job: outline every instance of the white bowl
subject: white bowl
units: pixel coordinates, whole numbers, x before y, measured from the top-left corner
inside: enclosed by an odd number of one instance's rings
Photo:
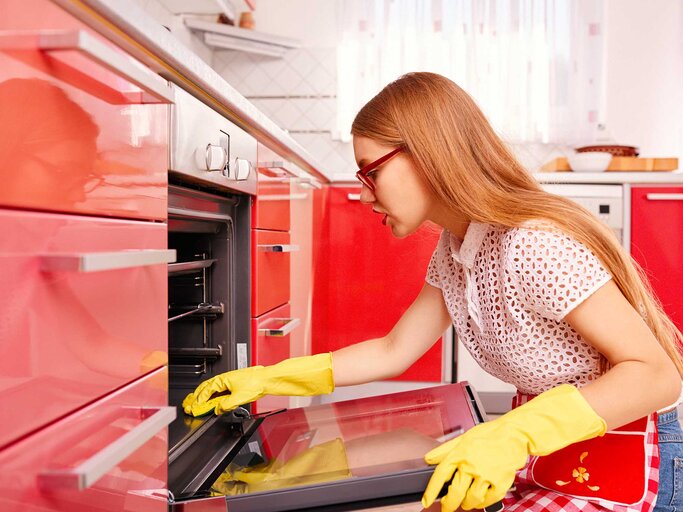
[[[606,171],[612,159],[612,154],[605,152],[583,152],[581,153],[576,153],[567,157],[570,168],[574,171],[579,172],[601,172]]]

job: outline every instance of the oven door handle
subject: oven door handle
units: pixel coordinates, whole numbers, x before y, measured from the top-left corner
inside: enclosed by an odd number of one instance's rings
[[[268,328],[258,329],[259,332],[267,337],[283,337],[289,335],[294,329],[300,325],[300,318],[284,318],[283,320],[288,320],[281,328],[277,329],[272,329]]]
[[[48,32],[40,34],[39,41],[39,50],[47,52],[75,50],[79,51],[93,61],[137,86],[157,100],[156,102],[170,104],[174,103],[174,98],[172,90],[152,77],[144,70],[137,67],[124,56],[112,49],[83,30]]]
[[[54,254],[41,256],[41,270],[46,272],[67,271],[84,273],[128,268],[176,262],[176,249],[148,250],[128,250],[113,252],[78,253],[72,254]]]
[[[257,247],[260,252],[266,252],[287,253],[296,252],[300,251],[300,246],[293,244],[259,244]]]
[[[98,480],[171,423],[176,417],[176,407],[163,406],[156,408],[141,408],[142,412],[153,412],[149,417],[112,443],[103,448],[94,455],[73,468],[43,471],[38,476],[41,488],[49,491],[61,489],[77,490],[81,491],[90,487]]]

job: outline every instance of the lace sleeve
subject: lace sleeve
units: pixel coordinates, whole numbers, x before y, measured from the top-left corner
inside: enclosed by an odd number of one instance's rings
[[[598,289],[611,279],[611,276],[598,259],[587,247],[564,233],[554,230],[544,230],[529,228],[514,228],[509,233],[505,264],[506,278],[506,294],[512,307],[533,310],[547,318],[558,321],[562,319]]]
[[[447,232],[444,230],[441,235],[432,255],[427,270],[425,280],[427,283],[437,288],[442,289],[441,274],[440,270],[445,251],[443,246],[445,239],[447,242]]]

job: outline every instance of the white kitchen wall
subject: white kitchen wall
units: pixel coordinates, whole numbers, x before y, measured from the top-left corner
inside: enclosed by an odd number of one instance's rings
[[[620,0],[607,2],[607,19],[608,23],[606,119],[607,129],[619,143],[640,146],[642,156],[683,156],[683,3],[678,0]]]
[[[286,130],[323,165],[326,173],[354,172],[353,154],[351,146],[333,139],[331,132],[335,124],[336,110],[336,0],[290,0],[286,2],[275,0],[257,0],[255,15],[256,31],[292,38],[301,42],[301,48],[290,50],[280,59],[232,51],[215,51],[213,66],[226,80],[280,126]]]
[[[256,0],[256,30],[300,40],[303,46],[286,53],[282,60],[232,51],[211,51],[185,29],[179,16],[174,16],[157,0],[139,0],[140,4],[215,68],[235,88],[278,124],[285,129],[323,165],[327,173],[347,173],[354,170],[353,154],[350,145],[334,140],[331,133],[336,115],[336,66],[337,0]],[[642,156],[683,156],[683,3],[678,0],[620,0],[607,2],[607,27],[605,116],[606,133],[618,143],[640,146]],[[572,148],[558,145],[525,144],[512,146],[518,157],[532,171],[554,157],[573,152]]]
[[[161,24],[169,29],[177,39],[178,39],[206,62],[210,64],[213,59],[213,54],[212,49],[206,46],[201,39],[185,27],[183,20],[183,16],[175,15],[169,10],[164,5],[160,0],[135,0],[138,5]]]

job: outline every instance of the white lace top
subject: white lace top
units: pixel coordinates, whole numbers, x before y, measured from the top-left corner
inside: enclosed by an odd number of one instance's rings
[[[568,383],[580,387],[599,377],[599,353],[563,320],[566,315],[609,280],[611,276],[587,247],[558,230],[536,227],[513,229],[471,222],[462,243],[445,229],[442,233],[429,265],[426,280],[430,284],[441,289],[458,337],[474,358],[484,369],[501,380],[513,384],[523,393],[537,394],[563,383]]]

